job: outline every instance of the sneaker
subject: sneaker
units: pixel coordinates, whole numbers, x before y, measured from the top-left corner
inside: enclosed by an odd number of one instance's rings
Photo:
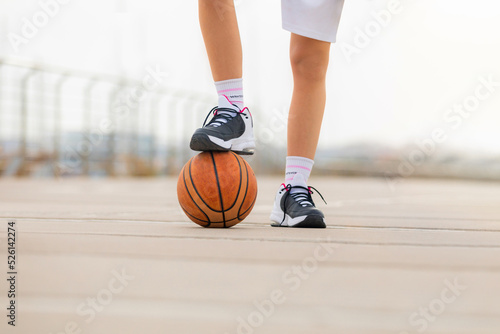
[[[196,151],[232,151],[238,154],[245,155],[250,155],[254,154],[255,144],[253,133],[253,124],[252,115],[246,107],[241,111],[237,106],[230,103],[226,96],[223,95],[219,97],[219,105],[212,109],[207,116],[202,127],[196,130],[191,139],[190,148]],[[214,115],[208,124],[206,123],[210,114]]]
[[[300,174],[297,174],[293,180],[296,185],[292,186],[291,184],[286,185],[283,183],[278,191],[276,196],[273,210],[270,217],[272,222],[271,226],[278,227],[290,227],[313,228],[326,228],[324,215],[320,210],[316,208],[311,196],[313,193],[312,188],[316,191],[324,201],[322,196],[314,187],[308,187]],[[302,179],[297,182],[298,175]]]

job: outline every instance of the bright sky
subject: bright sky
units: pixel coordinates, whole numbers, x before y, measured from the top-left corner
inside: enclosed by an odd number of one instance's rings
[[[500,154],[500,86],[494,84],[500,82],[500,2],[491,0],[346,0],[337,44],[333,45],[331,63],[328,75],[328,99],[320,145],[325,147],[356,143],[378,143],[397,147],[431,138],[435,129],[442,129],[447,137],[443,147],[462,151]],[[15,53],[7,38],[9,33],[20,33],[24,18],[30,18],[42,9],[39,1],[0,0],[0,56],[25,59],[95,72],[110,72],[143,78],[147,65],[158,65],[168,73],[167,85],[215,95],[197,19],[197,1],[117,0],[72,0],[61,6],[58,13],[32,38]],[[244,51],[245,98],[255,117],[257,135],[269,130],[277,133],[276,140],[284,143],[285,134],[282,120],[291,98],[292,80],[288,57],[289,33],[281,29],[280,0],[236,0]],[[387,11],[392,5],[398,9],[388,16]],[[465,107],[453,110],[454,106],[466,103]],[[478,91],[481,98],[474,97]]]

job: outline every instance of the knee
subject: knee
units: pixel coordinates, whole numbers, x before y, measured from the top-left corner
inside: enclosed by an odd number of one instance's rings
[[[322,50],[316,50],[300,48],[293,48],[290,53],[290,59],[294,77],[310,81],[321,81],[325,79],[329,60],[329,53]]]

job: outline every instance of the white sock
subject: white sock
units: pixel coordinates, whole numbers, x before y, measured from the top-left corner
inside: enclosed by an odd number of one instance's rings
[[[311,172],[314,162],[313,160],[304,157],[292,156],[287,156],[286,160],[285,185],[300,186],[307,188],[307,182]],[[292,189],[291,193],[298,192],[296,191],[303,192],[307,191],[299,188],[297,189]]]
[[[236,105],[241,111],[244,107],[243,82],[242,77],[237,79],[233,79],[220,81],[215,82],[215,86],[220,99],[221,96],[226,96],[230,103]]]

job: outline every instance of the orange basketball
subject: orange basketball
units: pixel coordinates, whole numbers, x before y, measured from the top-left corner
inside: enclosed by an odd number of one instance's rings
[[[192,221],[204,227],[231,227],[245,219],[253,208],[257,194],[257,182],[253,171],[248,163],[234,152],[202,152],[188,161],[180,173],[177,185],[178,200],[182,209]]]

